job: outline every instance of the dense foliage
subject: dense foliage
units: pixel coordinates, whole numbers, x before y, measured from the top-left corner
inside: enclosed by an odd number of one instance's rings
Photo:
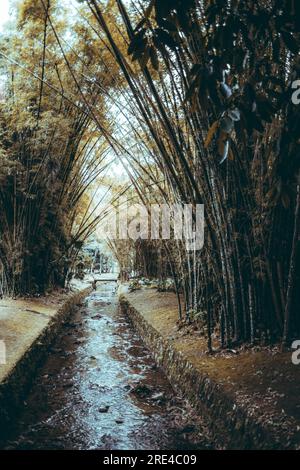
[[[230,1],[224,0],[200,1],[174,1],[156,0],[126,4],[117,0],[119,11],[127,30],[128,52],[134,64],[139,63],[140,75],[136,75],[116,43],[105,20],[100,2],[88,0],[90,8],[106,36],[115,57],[123,72],[136,104],[135,113],[150,142],[151,156],[166,177],[169,188],[169,201],[205,203],[207,228],[205,249],[196,254],[171,249],[171,261],[176,267],[185,299],[187,318],[200,313],[206,318],[209,348],[214,331],[219,331],[219,340],[222,346],[242,341],[270,341],[280,338],[284,340],[300,332],[297,308],[299,301],[299,164],[300,108],[292,103],[292,83],[299,75],[299,46],[300,42],[299,1]]]
[[[89,198],[85,192],[100,174],[103,163],[101,159],[106,149],[105,141],[95,131],[94,120],[101,120],[104,126],[105,107],[103,97],[97,88],[84,77],[83,72],[91,54],[96,57],[87,29],[80,25],[73,24],[72,44],[67,43],[70,25],[60,3],[56,1],[27,0],[20,3],[17,12],[17,26],[3,35],[0,52],[2,76],[5,77],[3,97],[0,108],[0,142],[1,154],[0,177],[1,181],[0,198],[0,265],[2,294],[42,293],[51,286],[63,287],[81,246],[93,225],[88,213]],[[93,70],[95,77],[101,77],[105,83],[103,67],[96,65]]]

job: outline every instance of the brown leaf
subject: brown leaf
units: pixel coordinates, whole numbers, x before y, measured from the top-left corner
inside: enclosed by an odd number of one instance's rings
[[[156,71],[159,71],[159,62],[158,55],[154,46],[151,46],[150,51],[150,55],[151,63],[153,67]]]
[[[219,136],[217,144],[218,146],[218,151],[219,155],[223,157],[224,153],[225,144],[227,140],[228,136],[227,132],[221,131]]]
[[[214,122],[209,129],[205,140],[204,147],[207,149],[209,146],[219,126],[219,122],[218,120]]]

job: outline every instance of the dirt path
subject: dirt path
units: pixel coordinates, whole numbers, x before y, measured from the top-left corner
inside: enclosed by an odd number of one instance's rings
[[[87,298],[84,306],[79,309],[64,327],[62,332],[34,383],[31,393],[24,403],[24,411],[17,420],[15,428],[1,448],[18,449],[149,449],[153,450],[196,449],[212,448],[212,444],[206,439],[207,432],[200,418],[195,416],[187,404],[175,395],[162,372],[157,369],[150,355],[117,308],[116,283],[109,282],[98,285],[98,289]]]

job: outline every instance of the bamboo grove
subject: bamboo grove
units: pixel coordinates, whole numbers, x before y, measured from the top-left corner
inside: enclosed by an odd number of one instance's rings
[[[167,183],[163,189],[170,201],[205,203],[207,231],[205,247],[201,253],[189,253],[170,246],[165,248],[184,295],[186,316],[201,315],[207,326],[209,349],[216,331],[222,347],[245,341],[262,341],[285,340],[300,331],[297,310],[299,302],[299,140],[299,108],[291,102],[291,84],[299,72],[299,3],[290,1],[172,1],[126,2],[116,1],[123,23],[126,28],[129,59],[120,50],[104,17],[101,2],[89,0],[88,4],[99,25],[99,30],[105,33],[109,46],[125,77],[136,105],[135,114],[143,132],[145,142]],[[139,63],[140,74],[132,73],[132,63]]]
[[[180,318],[188,321],[201,320],[205,326],[209,350],[216,345],[227,347],[244,343],[286,342],[300,333],[299,300],[300,107],[292,102],[292,82],[300,77],[300,4],[295,0],[154,0],[120,1],[82,0],[75,5],[76,17],[72,41],[68,39],[66,19],[55,1],[25,0],[19,13],[18,28],[1,45],[1,66],[7,76],[5,102],[1,104],[1,183],[0,214],[1,222],[0,253],[3,287],[10,292],[29,292],[35,285],[40,291],[50,284],[64,283],[85,235],[95,228],[98,221],[89,215],[90,203],[82,210],[85,189],[101,176],[108,152],[124,167],[130,182],[128,191],[144,203],[205,204],[205,246],[200,252],[189,252],[177,241],[140,242],[127,248],[135,251],[141,275],[173,277],[178,299]],[[125,251],[124,243],[112,242],[112,247],[120,260]],[[125,190],[118,188],[116,196]]]
[[[84,240],[93,228],[95,221],[89,212],[90,202],[85,190],[93,185],[105,167],[107,148],[106,140],[97,132],[92,122],[98,119],[104,121],[104,100],[92,83],[87,83],[83,75],[85,61],[89,60],[90,51],[86,45],[85,31],[75,25],[74,48],[65,48],[68,27],[64,13],[57,2],[36,2],[24,1],[19,6],[17,13],[17,29],[8,32],[1,42],[1,62],[2,76],[6,77],[0,111],[1,120],[0,219],[1,223],[0,244],[0,262],[2,294],[14,295],[32,293],[42,293],[51,286],[64,286]],[[104,69],[98,65],[94,70],[95,77],[105,81]],[[90,108],[86,100],[95,104],[92,118]]]

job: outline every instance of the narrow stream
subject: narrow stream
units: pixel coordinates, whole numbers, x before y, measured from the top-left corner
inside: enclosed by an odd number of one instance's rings
[[[116,282],[99,283],[98,289],[87,297],[83,306],[78,309],[63,329],[52,348],[46,362],[40,370],[29,395],[24,403],[24,409],[8,441],[0,447],[8,449],[66,449],[147,450],[204,449],[211,448],[211,444],[206,437],[206,431],[201,421],[181,398],[174,393],[163,373],[156,366],[148,351],[131,328],[127,320],[117,309]]]

